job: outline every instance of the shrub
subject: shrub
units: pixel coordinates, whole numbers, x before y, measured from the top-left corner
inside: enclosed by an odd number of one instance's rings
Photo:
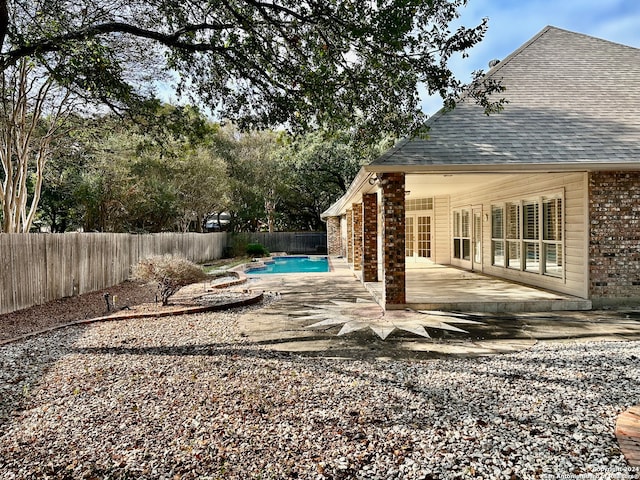
[[[135,280],[141,280],[147,282],[157,282],[162,301],[162,305],[167,305],[169,298],[179,290],[183,286],[206,279],[206,274],[201,267],[183,257],[168,254],[166,255],[153,256],[142,260],[132,268],[132,278]]]
[[[269,251],[262,245],[258,243],[252,243],[247,245],[246,249],[246,253],[250,256],[259,257],[263,256],[267,256],[269,255]]]
[[[231,257],[235,257],[242,256],[246,255],[247,246],[250,242],[250,236],[246,233],[239,233],[235,232],[230,234],[228,248],[230,249],[229,252]]]

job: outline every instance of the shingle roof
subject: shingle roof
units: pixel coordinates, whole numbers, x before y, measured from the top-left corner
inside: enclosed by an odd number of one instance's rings
[[[507,90],[501,93],[509,102],[502,113],[488,116],[470,99],[461,101],[453,111],[436,113],[428,122],[430,129],[429,138],[402,141],[367,167],[369,171],[384,170],[388,167],[407,166],[411,168],[453,166],[460,168],[486,165],[499,166],[551,165],[586,166],[598,164],[640,164],[640,49],[630,47],[552,27],[546,27],[537,35],[488,72],[488,76],[501,81]]]

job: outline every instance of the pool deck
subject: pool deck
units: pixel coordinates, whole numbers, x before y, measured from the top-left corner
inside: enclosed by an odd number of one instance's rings
[[[246,336],[275,350],[314,355],[342,357],[368,357],[419,358],[446,355],[483,355],[521,350],[541,341],[563,342],[569,341],[616,340],[640,339],[640,308],[608,311],[571,311],[509,312],[495,313],[484,311],[460,310],[455,314],[463,314],[465,319],[479,323],[459,326],[468,333],[459,333],[428,329],[433,338],[424,338],[398,329],[384,340],[376,336],[372,331],[365,329],[341,336],[337,335],[343,325],[337,323],[317,330],[308,327],[317,321],[309,319],[310,312],[324,317],[365,322],[381,316],[391,318],[394,312],[385,312],[376,304],[370,292],[354,274],[342,259],[332,259],[332,273],[248,275],[247,289],[276,296],[276,300],[268,304],[257,313],[253,312],[240,316],[240,324]],[[347,314],[339,307],[346,304],[353,305]],[[455,285],[456,278],[452,278],[449,285]]]

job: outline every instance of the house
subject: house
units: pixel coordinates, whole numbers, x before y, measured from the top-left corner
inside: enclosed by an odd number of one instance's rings
[[[441,111],[429,119],[429,138],[406,139],[360,170],[346,194],[322,214],[327,223],[329,254],[344,256],[365,282],[382,282],[385,308],[406,307],[406,274],[434,263],[451,266],[587,300],[590,307],[640,301],[640,50],[549,26],[489,70],[486,76],[500,81],[506,90],[499,94],[508,100],[503,112],[487,116],[473,100],[462,100],[454,110]]]

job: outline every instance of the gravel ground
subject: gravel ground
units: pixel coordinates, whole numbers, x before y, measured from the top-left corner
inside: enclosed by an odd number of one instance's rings
[[[0,344],[8,340],[75,322],[115,314],[114,310],[108,311],[104,294],[109,293],[112,308],[114,299],[117,299],[117,309],[124,313],[132,309],[142,312],[166,310],[177,304],[200,305],[222,304],[250,296],[230,289],[221,289],[204,296],[204,285],[200,283],[182,287],[170,300],[169,307],[163,307],[157,301],[157,285],[134,281],[126,281],[120,284],[100,290],[73,297],[67,297],[6,314],[0,314]],[[232,276],[220,276],[205,284],[209,286],[222,284],[237,279]]]
[[[622,457],[613,434],[616,415],[640,399],[640,344],[636,342],[588,343],[541,345],[517,354],[477,358],[412,361],[364,361],[311,358],[273,352],[251,343],[237,332],[238,311],[146,320],[138,319],[72,327],[0,347],[0,477],[4,479],[242,479],[249,478],[358,479],[432,479],[483,478],[487,479],[636,478]]]
[[[107,315],[106,303],[103,295],[107,293],[118,298],[118,305],[129,307],[149,302],[154,302],[157,290],[157,286],[131,281],[125,281],[119,285],[73,297],[68,297],[7,314],[0,314],[0,342],[23,335],[76,321]]]

